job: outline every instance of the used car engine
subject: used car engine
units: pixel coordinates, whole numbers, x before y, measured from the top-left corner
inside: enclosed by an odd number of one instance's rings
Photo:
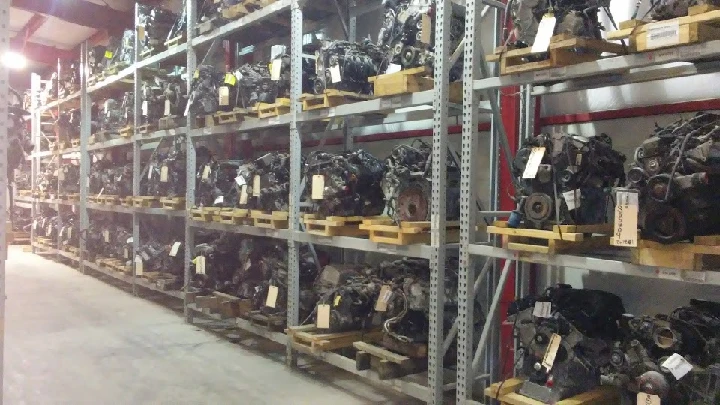
[[[528,143],[518,151],[512,164],[519,218],[511,216],[510,226],[518,227],[520,217],[525,228],[541,228],[549,224],[602,224],[607,222],[608,209],[613,207],[608,202],[613,187],[622,186],[625,182],[624,162],[626,157],[613,149],[610,137],[604,134],[590,138],[568,134],[556,135],[542,134],[526,142]],[[541,156],[538,164],[537,155]]]
[[[682,119],[668,126],[656,128],[655,133],[636,150],[634,164],[628,173],[629,188],[639,190],[639,211],[638,224],[642,231],[642,237],[664,243],[671,243],[691,239],[696,235],[716,234],[720,228],[720,177],[715,169],[720,166],[720,154],[718,150],[720,135],[720,115],[709,113],[700,113],[688,120]]]
[[[377,76],[384,61],[384,55],[381,48],[367,40],[360,43],[344,41],[328,41],[316,52],[315,77],[312,89],[315,94],[322,94],[327,89],[334,89],[365,94],[373,94],[373,84],[368,82],[368,77]],[[303,60],[303,65],[307,64]]]

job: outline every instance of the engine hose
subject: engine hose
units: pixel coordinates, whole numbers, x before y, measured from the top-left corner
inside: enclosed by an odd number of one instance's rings
[[[414,340],[406,336],[400,335],[396,333],[391,330],[391,326],[400,322],[404,317],[407,313],[407,298],[405,294],[402,290],[399,290],[403,303],[403,308],[401,312],[396,316],[385,321],[383,325],[383,330],[391,336],[401,342],[410,343]]]

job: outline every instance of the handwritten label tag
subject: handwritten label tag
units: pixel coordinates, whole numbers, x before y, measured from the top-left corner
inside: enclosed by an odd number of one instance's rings
[[[666,369],[670,371],[677,380],[679,380],[692,370],[693,367],[684,357],[677,353],[675,353],[667,359],[661,366],[661,367]]]
[[[160,182],[168,182],[168,172],[169,170],[167,166],[163,166],[161,167],[160,176]]]
[[[137,276],[141,276],[144,274],[143,265],[143,259],[138,255],[136,255],[134,260],[135,264],[135,275]]]
[[[222,106],[227,106],[231,103],[229,103],[230,96],[229,87],[225,86],[221,86],[218,90],[219,98],[219,105]]]
[[[203,256],[197,256],[195,260],[196,270],[196,274],[205,275],[206,273],[206,258]]]
[[[533,179],[536,177],[539,166],[541,163],[545,153],[545,147],[533,147],[530,155],[527,162],[526,167],[523,173],[523,179]]]
[[[247,204],[248,200],[248,198],[247,185],[242,185],[240,190],[239,203],[239,204],[243,205]]]
[[[554,15],[550,14],[545,14],[539,24],[538,28],[531,51],[533,53],[540,53],[548,51],[551,39],[553,35],[555,26],[557,21]]]
[[[576,189],[561,193],[564,199],[568,209],[570,211],[574,210],[580,206],[581,200],[581,189]]]
[[[279,290],[277,286],[273,286],[271,285],[268,290],[268,294],[266,298],[266,302],[265,304],[266,306],[271,308],[275,308],[278,296]]]
[[[313,175],[312,180],[312,185],[311,198],[314,200],[322,200],[324,197],[324,175]]]
[[[255,175],[253,179],[253,194],[254,196],[258,196],[260,195],[261,185],[261,179],[260,175]]]
[[[638,206],[638,192],[629,191],[618,191],[616,195],[616,202],[614,224],[614,233],[610,243],[615,246],[633,247],[637,247],[637,240],[638,236],[637,232]]]
[[[659,396],[641,392],[637,394],[637,400],[636,404],[639,405],[661,405],[661,399]]]
[[[550,318],[552,315],[552,302],[543,302],[537,301],[535,305],[533,312],[533,316],[540,318]]]
[[[280,59],[276,59],[271,62],[271,80],[275,81],[279,81],[280,80],[282,64],[282,60]]]
[[[542,361],[542,365],[549,371],[551,370],[553,365],[562,339],[560,335],[553,334],[549,344]]]
[[[317,318],[316,327],[322,329],[330,329],[330,305],[322,304],[317,306]]]
[[[339,65],[335,65],[330,67],[331,83],[337,83],[342,81]]]
[[[663,47],[676,45],[680,43],[680,27],[678,19],[674,19],[665,23],[655,23],[648,26],[646,36],[646,43],[647,49],[654,49]]]
[[[176,257],[180,247],[182,243],[178,241],[173,244],[169,253],[169,256],[172,257]]]
[[[378,296],[375,306],[375,310],[379,312],[387,312],[387,306],[392,296],[392,289],[390,285],[383,285]]]

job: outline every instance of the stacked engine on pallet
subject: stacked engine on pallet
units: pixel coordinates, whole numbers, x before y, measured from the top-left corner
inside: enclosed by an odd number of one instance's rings
[[[186,156],[184,144],[185,143],[184,136],[172,138],[172,143],[166,152],[160,152],[156,150],[151,157],[145,171],[142,172],[140,186],[142,195],[146,196],[167,197],[184,197],[186,188]]]
[[[89,195],[107,195],[116,196],[122,198],[133,195],[132,184],[132,163],[128,162],[114,162],[110,160],[102,159],[94,162],[91,167],[88,189]]]
[[[641,392],[661,397],[663,405],[678,404],[717,404],[720,396],[720,303],[692,299],[689,306],[681,307],[671,313],[652,316],[635,316],[626,313],[621,298],[605,291],[574,289],[564,284],[548,289],[540,296],[521,299],[511,305],[508,314],[520,342],[522,364],[518,370],[520,376],[527,378],[520,390],[521,394],[545,403],[553,403],[604,384],[622,387],[626,403],[635,403],[636,393]],[[547,352],[556,354],[548,357]]]

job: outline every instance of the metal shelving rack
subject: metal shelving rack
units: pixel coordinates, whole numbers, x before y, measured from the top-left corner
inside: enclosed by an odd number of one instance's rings
[[[299,248],[301,243],[429,259],[431,267],[430,333],[427,379],[420,375],[381,381],[373,370],[357,371],[354,360],[332,353],[326,353],[321,356],[324,361],[358,375],[435,404],[443,403],[447,391],[455,387],[454,372],[443,368],[443,358],[452,339],[443,334],[443,317],[445,260],[448,254],[456,255],[460,246],[466,270],[472,266],[472,253],[467,239],[459,244],[447,244],[445,235],[446,168],[449,116],[463,114],[463,151],[475,132],[479,113],[492,113],[498,123],[499,112],[496,97],[491,93],[486,102],[473,99],[476,74],[473,69],[472,55],[478,55],[479,43],[466,35],[464,105],[449,103],[448,79],[450,66],[449,31],[445,29],[449,24],[453,3],[449,0],[438,0],[435,12],[436,60],[442,61],[434,70],[434,90],[358,102],[323,110],[303,112],[301,108],[303,10],[306,4],[298,0],[281,0],[203,35],[195,36],[195,23],[188,24],[186,43],[140,61],[136,38],[135,64],[91,86],[88,82],[88,44],[81,46],[81,91],[33,110],[33,136],[39,141],[40,114],[50,109],[61,109],[66,103],[79,101],[82,119],[80,147],[72,150],[80,153],[81,178],[79,203],[81,235],[86,235],[89,225],[89,209],[132,214],[134,250],[140,247],[140,216],[149,214],[182,217],[185,221],[185,247],[193,247],[195,229],[204,228],[286,240],[289,248],[288,326],[298,325],[299,283]],[[302,232],[299,224],[301,185],[300,161],[303,137],[334,137],[337,132],[318,132],[317,125],[327,118],[365,117],[362,125],[374,125],[388,122],[380,113],[422,105],[433,106],[432,110],[408,119],[432,119],[433,126],[431,220],[431,245],[398,246],[377,244],[365,239],[346,237],[323,237]],[[121,85],[121,81],[133,79],[135,127],[138,128],[141,108],[140,87],[144,70],[156,64],[175,60],[185,54],[188,90],[201,54],[218,41],[283,13],[290,15],[291,109],[289,114],[265,119],[249,118],[240,123],[196,129],[194,116],[187,116],[187,127],[156,132],[149,135],[89,144],[91,98],[106,88]],[[248,132],[283,139],[288,139],[291,158],[290,229],[280,230],[192,221],[188,212],[194,205],[195,183],[195,144],[219,135],[243,133]],[[186,135],[187,172],[186,211],[100,205],[87,202],[91,154],[105,149],[133,147],[133,193],[140,195],[141,149],[143,143],[181,135]],[[82,272],[90,269],[132,284],[134,293],[137,286],[158,290],[135,274],[123,275],[111,272],[87,260],[85,238],[81,238],[79,265]],[[241,319],[236,319],[237,326],[287,345],[287,364],[296,365],[297,355],[285,335],[270,334]],[[466,27],[478,30],[481,4],[504,8],[502,3],[491,0],[468,0]],[[357,16],[377,7],[350,1],[348,5],[348,38],[355,38]],[[461,271],[461,314],[473,313],[471,305],[466,305],[472,278],[470,273]],[[470,230],[467,210],[475,195],[469,186],[469,177],[463,175],[464,235]],[[182,292],[160,292],[183,299],[186,319],[190,322],[197,310]],[[184,290],[189,290],[191,275],[191,249],[185,248]],[[55,152],[37,152],[32,154],[34,183],[42,159],[52,157]],[[196,0],[186,0],[187,21],[196,21]],[[464,324],[459,323],[459,349],[469,342]],[[353,137],[346,124],[343,132],[345,149],[353,148]],[[463,154],[462,167],[465,173],[472,172],[472,160]],[[459,391],[466,380],[459,361],[457,381]],[[41,203],[52,203],[59,207],[58,202],[32,199],[33,207]],[[491,173],[497,178],[496,160],[491,160]],[[34,78],[33,91],[39,90],[39,78]],[[493,133],[502,134],[502,128],[495,125]],[[57,249],[58,256],[70,257]],[[496,201],[489,209],[497,210]]]

